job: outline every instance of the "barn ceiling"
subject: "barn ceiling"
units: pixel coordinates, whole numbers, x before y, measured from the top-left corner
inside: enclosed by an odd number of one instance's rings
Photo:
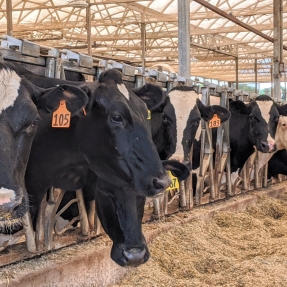
[[[141,28],[141,23],[145,23],[146,39],[146,67],[161,66],[165,70],[178,71],[178,35],[177,0],[147,0],[143,1],[129,0],[28,0],[7,0],[12,2],[13,36],[20,39],[24,39],[36,42],[41,45],[68,49],[88,54],[87,39],[87,11],[90,11],[91,21],[91,54],[95,57],[112,59],[134,65],[140,66],[142,61]],[[239,81],[254,81],[254,63],[257,58],[258,67],[258,81],[271,81],[270,70],[273,59],[273,43],[223,17],[198,3],[190,0],[190,32],[191,74],[202,77],[230,81],[235,81],[235,65],[234,56],[238,56],[239,62]],[[237,19],[268,36],[273,38],[273,0],[209,0],[208,3],[233,16]],[[7,34],[6,0],[0,0],[0,34]],[[287,21],[283,22],[283,35],[284,45],[287,41]],[[287,15],[287,1],[283,1],[283,20]],[[283,55],[285,60],[287,56],[285,50]]]

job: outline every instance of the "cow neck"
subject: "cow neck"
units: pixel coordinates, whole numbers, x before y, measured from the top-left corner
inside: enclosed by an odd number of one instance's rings
[[[174,154],[175,155],[171,156],[181,160],[182,161],[184,157],[184,153],[182,144],[183,136],[184,129],[186,128],[188,119],[190,114],[191,110],[195,107],[198,96],[196,92],[191,90],[192,91],[172,90],[169,94],[170,99],[171,103],[174,107],[176,118],[176,128],[177,132],[176,141],[176,149]]]

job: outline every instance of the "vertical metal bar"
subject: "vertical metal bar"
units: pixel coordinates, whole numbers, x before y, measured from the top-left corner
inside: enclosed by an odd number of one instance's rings
[[[90,0],[87,0],[88,6],[86,8],[86,21],[87,37],[87,52],[90,57],[92,54],[92,46],[91,29],[91,11]]]
[[[283,47],[282,34],[282,0],[273,0],[273,13],[274,37],[273,52],[274,72],[273,70],[274,86],[274,98],[280,99],[281,97],[281,88],[280,86],[281,76],[279,68],[280,62],[282,62]]]
[[[179,42],[178,49],[178,65],[179,75],[183,77],[190,78],[190,0],[180,0],[182,1],[177,1],[178,3],[178,44]]]
[[[239,80],[238,71],[239,67],[238,62],[238,57],[235,58],[236,73],[236,89],[238,89],[238,78]]]
[[[6,9],[7,25],[7,35],[12,36],[13,36],[13,26],[12,9],[12,0],[6,0]]]
[[[259,93],[258,92],[258,88],[257,85],[258,85],[257,70],[257,59],[256,57],[255,62],[254,72],[255,74],[255,94]]]
[[[146,49],[146,26],[144,14],[141,14],[141,38],[142,54],[142,71],[144,75],[145,69],[145,65]]]
[[[76,194],[78,201],[78,207],[81,220],[81,226],[82,234],[84,235],[88,235],[89,233],[89,225],[88,216],[86,211],[85,204],[84,200],[83,193],[82,189],[78,189],[77,191],[76,189]]]
[[[271,97],[274,97],[274,92],[273,90],[274,88],[273,89],[274,85],[273,70],[273,65],[271,65],[270,68],[271,84]]]

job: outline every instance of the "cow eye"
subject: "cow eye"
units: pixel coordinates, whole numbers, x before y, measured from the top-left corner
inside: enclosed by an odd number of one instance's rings
[[[37,126],[39,119],[35,119],[31,124],[32,128],[33,127]]]
[[[123,121],[123,119],[121,115],[112,115],[111,117],[111,121],[114,123],[122,123]]]
[[[254,116],[251,114],[250,113],[249,118],[252,122],[253,121],[255,120]]]
[[[280,118],[276,116],[275,118],[274,116],[274,122],[278,123],[279,119]]]
[[[163,123],[167,123],[168,121],[168,120],[165,114],[164,113],[162,119]]]

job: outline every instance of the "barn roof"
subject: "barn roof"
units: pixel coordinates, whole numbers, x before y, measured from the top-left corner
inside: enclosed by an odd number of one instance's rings
[[[95,57],[106,58],[135,65],[141,65],[142,46],[141,41],[141,23],[145,23],[146,39],[146,67],[159,66],[166,70],[178,72],[178,5],[176,0],[38,0],[12,0],[13,37],[29,40],[42,45],[68,49],[87,54],[87,11],[90,10],[91,22],[91,54]],[[232,19],[236,19],[252,28],[272,38],[273,34],[273,0],[211,0],[207,1],[199,0],[190,1],[191,74],[207,78],[213,78],[221,80],[235,81],[235,65],[234,56],[238,56],[239,64],[239,81],[254,81],[254,63],[257,58],[258,76],[258,81],[270,81],[270,69],[273,59],[273,43],[259,35],[235,23]],[[0,0],[0,34],[7,34],[6,3],[10,1]],[[228,19],[201,4],[206,2],[226,13],[231,19]],[[287,23],[283,23],[283,40],[287,41]],[[283,20],[287,12],[287,1],[283,1]]]

